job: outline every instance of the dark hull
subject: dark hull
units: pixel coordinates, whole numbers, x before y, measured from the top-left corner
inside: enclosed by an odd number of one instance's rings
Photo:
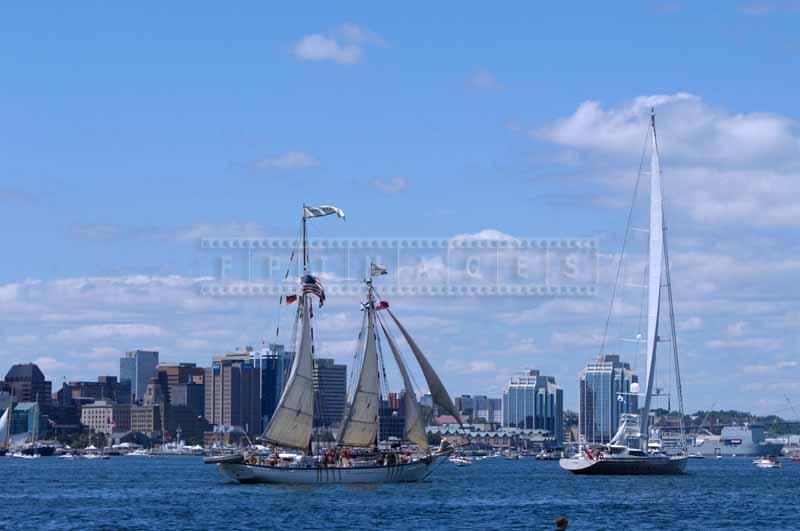
[[[55,452],[55,448],[51,446],[43,445],[42,446],[28,447],[21,450],[22,455],[33,455],[37,454],[43,457],[52,456]]]
[[[0,448],[0,457],[1,457],[6,455],[8,450],[5,448]]]
[[[684,457],[662,458],[656,457],[628,458],[615,459],[609,458],[592,461],[584,459],[564,459],[560,460],[561,467],[575,474],[590,475],[675,475],[684,473],[688,459]]]

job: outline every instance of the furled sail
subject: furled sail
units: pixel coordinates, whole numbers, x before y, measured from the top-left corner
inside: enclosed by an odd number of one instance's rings
[[[649,433],[648,426],[650,405],[655,379],[656,354],[658,341],[658,330],[661,296],[662,267],[664,258],[663,213],[661,179],[655,123],[655,116],[651,115],[651,137],[650,204],[648,283],[648,311],[646,345],[647,369],[646,394],[641,423],[643,436],[647,438]]]
[[[286,386],[266,431],[264,437],[268,442],[279,446],[304,450],[308,449],[310,443],[313,425],[314,401],[312,340],[311,333],[310,315],[311,295],[303,294],[298,310],[301,315],[301,339]]]
[[[380,324],[401,373],[404,383],[404,409],[405,415],[404,436],[406,440],[416,443],[422,448],[428,450],[428,444],[424,421],[415,394],[413,385],[407,369],[397,346],[381,321]]]
[[[376,443],[379,426],[379,409],[380,405],[378,356],[375,323],[374,309],[367,306],[367,335],[365,343],[365,350],[361,370],[356,387],[352,395],[345,421],[340,432],[339,444],[345,446],[371,446]]]
[[[440,379],[414,340],[408,333],[392,312],[387,308],[386,310],[398,327],[415,356],[419,364],[425,378],[434,402],[457,420],[461,424],[461,419],[458,411]]]

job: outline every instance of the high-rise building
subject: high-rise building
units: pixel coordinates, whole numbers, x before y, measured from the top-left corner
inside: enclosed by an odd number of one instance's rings
[[[9,392],[13,395],[13,398],[16,403],[29,402],[36,402],[42,405],[49,405],[52,401],[52,383],[45,380],[45,377],[37,365],[32,363],[13,365],[6,375],[1,390]]]
[[[262,429],[266,428],[276,408],[289,376],[295,353],[285,350],[283,345],[275,344],[270,344],[268,349],[253,352],[254,365],[260,370],[261,384],[260,392],[261,396]]]
[[[97,382],[85,381],[78,381],[64,382],[61,389],[57,393],[58,405],[66,407],[79,406],[101,400],[122,404],[130,403],[131,397],[130,381],[119,382],[116,376],[99,376]]]
[[[204,385],[196,383],[182,383],[170,385],[171,397],[170,404],[174,407],[185,407],[191,411],[197,416],[205,416],[205,398]]]
[[[149,382],[152,377],[157,376],[157,369],[159,353],[155,351],[136,350],[127,352],[120,360],[120,381],[130,381],[132,397],[133,401],[139,401],[143,400],[145,391]]]
[[[204,378],[205,370],[201,367],[197,367],[195,363],[178,363],[174,364],[159,364],[157,368],[159,379],[169,402],[173,402],[172,387],[176,385],[193,383],[202,386]]]
[[[579,397],[579,435],[586,442],[608,443],[616,433],[622,413],[638,413],[638,396],[631,392],[631,385],[639,381],[628,363],[621,362],[618,355],[606,354],[596,361],[588,364],[580,374]]]
[[[541,375],[538,370],[528,370],[512,377],[505,389],[503,396],[503,426],[527,429],[541,429],[549,431],[559,443],[563,439],[563,391],[556,383],[554,377]]]
[[[334,359],[316,359],[314,366],[314,387],[317,398],[315,406],[315,424],[319,426],[334,427],[338,426],[343,418],[347,396],[347,366],[342,364],[336,364]]]
[[[391,437],[402,441],[404,438],[405,418],[400,410],[400,405],[397,393],[389,393],[390,397],[394,395],[395,400],[382,400],[379,412],[379,431],[378,436],[381,441],[386,441]]]
[[[261,434],[261,424],[260,371],[256,369],[250,352],[232,353],[213,358],[212,366],[206,369],[204,378],[205,400],[205,417],[213,425],[223,427],[238,427],[251,434]]]
[[[470,395],[462,395],[455,398],[455,404],[456,409],[460,412],[460,416],[465,420],[469,420],[473,418],[475,406],[474,405],[474,398]]]

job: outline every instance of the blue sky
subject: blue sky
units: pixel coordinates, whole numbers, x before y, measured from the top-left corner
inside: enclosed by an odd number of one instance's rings
[[[164,360],[207,362],[212,356],[244,344],[259,344],[273,324],[276,300],[211,300],[198,294],[197,279],[214,273],[198,242],[203,236],[294,236],[300,203],[335,204],[348,212],[347,223],[320,222],[312,227],[316,236],[442,238],[493,231],[517,238],[597,238],[601,253],[617,253],[651,103],[658,106],[666,193],[669,200],[679,334],[689,409],[733,406],[766,413],[781,410],[800,390],[797,232],[800,165],[796,90],[800,51],[800,8],[792,2],[724,2],[625,2],[612,5],[515,3],[501,8],[454,3],[378,6],[367,2],[276,6],[244,1],[233,7],[194,2],[142,3],[125,7],[98,3],[3,6],[0,20],[0,224],[5,259],[0,262],[0,366],[34,358],[55,381],[116,372],[118,352],[135,347],[160,347]],[[495,298],[399,299],[394,307],[417,323],[417,333],[453,392],[498,394],[510,373],[529,366],[557,376],[570,407],[577,401],[576,373],[594,354],[605,311],[610,268],[605,267],[597,299]],[[325,354],[348,360],[358,321],[357,301],[333,298],[319,330]]]

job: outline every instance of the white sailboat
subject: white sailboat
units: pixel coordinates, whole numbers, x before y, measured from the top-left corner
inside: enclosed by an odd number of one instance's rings
[[[685,469],[688,458],[685,446],[679,453],[668,455],[662,452],[659,444],[650,444],[650,414],[653,397],[659,394],[655,388],[656,361],[659,345],[666,342],[671,342],[682,429],[683,406],[674,318],[666,229],[664,218],[661,175],[654,111],[650,118],[650,182],[647,272],[646,281],[647,296],[646,325],[646,384],[643,407],[638,415],[628,414],[622,416],[618,430],[609,443],[581,448],[577,455],[559,460],[563,469],[578,474],[680,474]],[[668,306],[669,339],[662,339],[660,327],[663,302]],[[629,225],[628,232],[633,229]]]
[[[3,444],[0,448],[0,457],[5,456],[8,452],[10,448],[11,432],[11,420],[13,408],[13,399],[9,402],[9,406],[0,418],[0,433],[2,433],[3,439]]]
[[[334,448],[319,457],[312,454],[313,421],[316,401],[313,380],[314,354],[312,325],[313,315],[312,306],[315,296],[322,306],[325,297],[320,281],[309,272],[307,236],[307,220],[334,214],[343,218],[343,211],[333,206],[303,207],[303,272],[300,295],[287,297],[298,302],[296,321],[299,327],[299,341],[290,375],[276,409],[262,438],[274,448],[267,456],[263,451],[248,451],[230,456],[208,458],[204,462],[218,465],[223,475],[242,483],[289,483],[293,484],[414,482],[422,480],[432,472],[434,466],[449,455],[449,449],[433,451],[429,448],[423,418],[409,373],[397,344],[389,332],[389,318],[399,330],[420,366],[434,400],[439,407],[458,418],[458,413],[443,384],[417,344],[389,308],[388,302],[379,300],[373,284],[373,277],[387,273],[384,267],[372,264],[366,284],[366,301],[363,306],[364,316],[354,377],[345,416]],[[402,454],[382,451],[378,448],[380,423],[382,357],[380,347],[380,335],[385,338],[402,377],[405,389],[404,401],[405,413],[404,438],[417,446],[418,450]],[[279,449],[291,449],[296,453],[285,453]]]

